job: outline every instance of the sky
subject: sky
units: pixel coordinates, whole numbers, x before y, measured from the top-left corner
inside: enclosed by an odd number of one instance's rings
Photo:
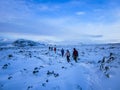
[[[89,42],[110,42],[108,43],[115,42],[120,42],[120,13],[120,0],[0,0],[0,37],[5,37],[11,39],[16,39],[21,38],[34,40],[39,41],[39,40],[44,41],[58,41],[56,42],[64,41],[68,41]]]

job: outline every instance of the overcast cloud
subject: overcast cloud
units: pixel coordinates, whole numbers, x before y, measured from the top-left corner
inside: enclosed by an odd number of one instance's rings
[[[91,40],[97,42],[101,41],[106,42],[120,42],[120,14],[120,1],[116,0],[66,0],[0,0],[0,36],[2,37],[15,38],[13,39],[19,38],[23,38],[35,40],[51,40],[55,41],[74,40],[87,41]]]

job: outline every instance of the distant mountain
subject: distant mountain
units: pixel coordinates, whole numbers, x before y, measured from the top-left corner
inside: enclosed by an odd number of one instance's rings
[[[12,42],[13,40],[7,38],[1,37],[0,38],[0,43],[7,42]]]
[[[14,40],[13,45],[16,46],[20,47],[33,46],[45,46],[45,44],[33,41],[29,40],[21,39],[19,39],[15,41]]]
[[[13,41],[9,39],[0,37],[0,46],[11,46],[11,45]]]

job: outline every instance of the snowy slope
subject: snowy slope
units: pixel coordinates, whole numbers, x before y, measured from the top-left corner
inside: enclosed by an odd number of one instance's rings
[[[120,85],[119,87],[120,80],[119,75],[120,77],[120,44],[103,44],[99,45],[83,45],[57,46],[57,53],[54,53],[54,51],[49,51],[47,46],[41,47],[42,46],[24,47],[0,47],[0,90],[120,90]],[[65,50],[69,49],[72,55],[72,51],[73,47],[76,47],[79,52],[79,59],[78,63],[75,63],[71,56],[71,62],[67,64],[66,57],[61,57],[61,53],[60,52],[61,48],[64,48]]]

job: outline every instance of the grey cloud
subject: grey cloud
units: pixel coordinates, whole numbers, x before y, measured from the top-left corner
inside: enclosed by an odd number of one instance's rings
[[[104,36],[102,35],[85,35],[86,37],[97,38],[102,38]]]

